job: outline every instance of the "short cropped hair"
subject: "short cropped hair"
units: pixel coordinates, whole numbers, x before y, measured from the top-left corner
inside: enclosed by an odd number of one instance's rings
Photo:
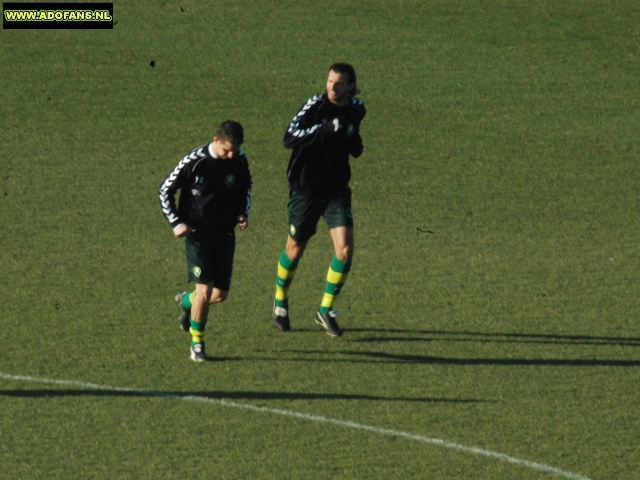
[[[221,124],[218,128],[215,136],[220,140],[229,142],[234,145],[238,146],[242,144],[244,140],[244,133],[243,126],[238,122],[231,120],[227,120]]]
[[[331,65],[330,70],[340,74],[345,74],[349,76],[349,80],[348,84],[353,85],[353,89],[350,95],[354,96],[360,92],[357,86],[357,79],[355,70],[352,65],[347,63],[338,62]]]

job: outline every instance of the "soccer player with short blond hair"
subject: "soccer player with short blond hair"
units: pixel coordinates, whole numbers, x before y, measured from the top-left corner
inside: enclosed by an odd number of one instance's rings
[[[248,217],[251,204],[252,180],[246,156],[240,148],[244,140],[244,131],[242,125],[234,121],[226,121],[219,126],[213,141],[188,153],[169,174],[159,187],[159,201],[164,216],[171,226],[175,236],[184,240],[188,270],[188,280],[195,283],[195,292],[182,292],[176,296],[180,312],[179,320],[182,329],[191,333],[191,359],[200,362],[208,359],[205,349],[204,336],[210,305],[225,301],[229,293],[235,249],[235,225],[243,229],[248,227]],[[180,190],[180,206],[176,206],[175,198],[176,190]]]

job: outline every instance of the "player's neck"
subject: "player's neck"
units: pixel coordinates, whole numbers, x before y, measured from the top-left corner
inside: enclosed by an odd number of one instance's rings
[[[329,102],[338,107],[341,108],[343,107],[347,104],[348,98],[346,98],[340,101],[335,101],[329,98]]]

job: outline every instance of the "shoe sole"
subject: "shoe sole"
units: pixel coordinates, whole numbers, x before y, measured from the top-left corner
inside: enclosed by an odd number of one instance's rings
[[[179,328],[183,331],[188,333],[190,330],[190,319],[188,318],[190,315],[188,312],[186,315],[187,317],[185,321],[183,322],[180,314],[179,319]],[[178,306],[181,313],[182,314],[183,309],[186,313],[187,309],[182,306],[182,293],[178,293],[175,297],[175,300],[178,305]]]
[[[338,337],[342,336],[343,332],[337,333],[330,330],[329,330],[323,322],[317,319],[317,317],[313,317],[316,323],[324,328],[327,335],[334,337]]]

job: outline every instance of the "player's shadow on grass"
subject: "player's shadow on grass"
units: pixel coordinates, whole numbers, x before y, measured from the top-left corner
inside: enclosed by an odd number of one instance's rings
[[[488,343],[514,343],[554,345],[552,344],[568,345],[623,346],[640,347],[640,338],[630,337],[620,337],[573,335],[543,334],[501,333],[489,333],[462,331],[416,330],[355,328],[348,331],[353,332],[382,333],[382,336],[374,336],[352,339],[351,342],[374,343],[397,342],[465,342]],[[392,337],[388,334],[400,334]]]
[[[354,394],[308,393],[290,392],[263,392],[249,391],[227,392],[168,392],[139,390],[83,389],[45,389],[21,390],[0,390],[0,396],[24,398],[87,397],[158,397],[189,400],[210,400],[214,401],[251,400],[354,400],[435,403],[469,404],[478,403],[489,403],[493,401],[474,399],[462,399],[427,397],[420,398],[400,397],[388,397]]]
[[[470,365],[475,366],[479,365],[502,366],[564,366],[581,367],[602,366],[625,367],[640,367],[640,360],[587,359],[534,359],[512,358],[462,358],[427,356],[418,355],[394,354],[382,352],[362,351],[335,351],[331,352],[321,351],[310,351],[290,350],[291,353],[314,355],[315,359],[309,359],[305,361],[321,361],[359,363],[384,363],[438,365]],[[324,356],[330,355],[334,358],[328,360],[318,359],[317,355]],[[346,356],[352,358],[335,358],[336,356]]]

